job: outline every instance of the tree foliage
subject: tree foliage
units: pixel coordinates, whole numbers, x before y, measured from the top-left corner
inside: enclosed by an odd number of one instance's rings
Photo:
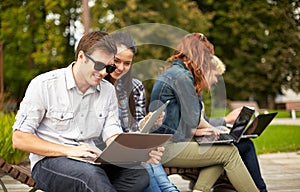
[[[215,51],[228,67],[224,76],[228,98],[233,100],[242,99],[254,99],[263,107],[273,103],[275,96],[280,93],[283,88],[300,92],[300,86],[299,29],[300,15],[299,6],[299,0],[255,0],[251,1],[233,0],[224,1],[210,0],[205,1],[195,0],[159,0],[155,1],[147,0],[121,0],[117,1],[107,0],[90,0],[91,30],[103,30],[111,32],[137,25],[141,25],[135,32],[138,37],[138,53],[134,61],[138,64],[133,67],[141,79],[149,79],[149,82],[145,82],[150,93],[153,80],[167,64],[163,62],[173,51],[175,47],[167,46],[175,40],[179,40],[175,30],[162,31],[154,25],[145,29],[143,23],[157,23],[161,25],[172,26],[185,32],[203,32],[215,46]],[[59,67],[65,66],[74,59],[75,35],[76,23],[81,22],[81,0],[70,1],[62,0],[51,1],[47,0],[38,1],[28,0],[2,0],[0,4],[0,41],[4,43],[4,80],[6,93],[19,100],[23,97],[25,90],[30,79],[42,72]],[[159,66],[154,66],[153,63],[159,63]]]
[[[80,14],[75,11],[81,5],[76,1],[67,1],[63,0],[55,1],[46,0],[42,1],[35,1],[31,0],[27,1],[23,0],[16,1],[2,0],[0,8],[0,17],[1,21],[0,34],[0,40],[4,45],[4,72],[5,91],[18,100],[22,98],[28,83],[34,76],[44,71],[62,66],[64,66],[74,58],[74,45],[75,41],[72,29],[72,22],[79,19]]]
[[[147,0],[121,0],[117,1],[109,0],[96,0],[95,6],[91,8],[92,27],[110,32],[130,27],[135,28],[139,28],[138,32],[128,29],[134,36],[138,44],[138,53],[134,60],[135,63],[134,68],[139,78],[145,82],[148,98],[150,95],[153,81],[161,71],[168,64],[164,62],[173,52],[175,46],[173,42],[179,41],[182,37],[182,35],[178,35],[178,31],[182,31],[182,34],[190,32],[201,32],[206,33],[211,26],[209,19],[211,18],[210,14],[204,15],[202,13],[198,8],[196,2],[185,0],[179,0],[175,1],[171,0],[159,0],[155,1]],[[144,23],[150,25],[138,26],[138,25]],[[158,23],[161,25],[154,25],[154,23]],[[146,42],[152,42],[149,44]]]
[[[298,93],[300,90],[300,80],[299,69],[300,71],[299,42],[300,37],[299,30],[299,1],[262,1],[258,0],[252,1],[233,0],[225,1],[210,0],[204,4],[202,1],[198,1],[199,8],[205,12],[215,13],[212,22],[214,27],[210,31],[210,39],[215,43],[216,54],[220,56],[227,66],[225,77],[228,98],[235,100],[239,99],[244,100],[250,99],[257,100],[261,106],[266,107],[272,107],[273,102],[276,95],[281,93],[282,89],[292,89]],[[298,8],[298,13],[294,11]]]

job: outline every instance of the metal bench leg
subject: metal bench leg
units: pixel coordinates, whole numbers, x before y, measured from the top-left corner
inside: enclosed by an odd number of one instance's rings
[[[0,183],[2,188],[4,192],[8,192],[8,191],[5,185],[1,179],[0,177]]]
[[[291,117],[294,121],[296,118],[296,110],[292,109],[291,112]]]

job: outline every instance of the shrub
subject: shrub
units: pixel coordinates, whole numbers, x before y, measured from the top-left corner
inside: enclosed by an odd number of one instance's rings
[[[0,93],[0,112],[10,112],[16,110],[17,106],[17,102],[10,98],[12,97],[8,96],[10,95],[6,93]]]
[[[1,127],[2,131],[0,131],[0,157],[1,157],[6,161],[9,163],[14,164],[18,164],[24,160],[24,159],[28,154],[28,153],[21,151],[17,149],[13,148],[12,143],[12,126],[15,120],[15,114],[13,113],[3,114],[5,113],[0,113],[0,129]]]

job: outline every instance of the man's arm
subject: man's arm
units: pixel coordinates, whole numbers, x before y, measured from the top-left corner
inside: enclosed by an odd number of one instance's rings
[[[30,133],[26,133],[18,130],[13,131],[13,139],[12,137],[13,145],[14,147],[18,149],[43,156],[71,156],[78,157],[87,156],[95,158],[97,157],[97,152],[87,145],[83,145],[75,146],[66,144],[66,145],[57,144],[55,143],[49,142],[38,137],[37,136]]]

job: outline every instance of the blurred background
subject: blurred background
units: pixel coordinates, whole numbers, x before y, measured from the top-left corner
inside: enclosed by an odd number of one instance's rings
[[[1,0],[0,9],[0,112],[16,111],[29,82],[34,76],[49,70],[66,66],[74,60],[74,52],[76,44],[82,35],[89,31],[100,30],[112,32],[128,26],[144,23],[159,23],[173,26],[188,32],[203,32],[215,46],[215,52],[226,65],[226,71],[223,76],[226,92],[226,100],[237,101],[255,101],[260,108],[273,109],[285,109],[285,102],[293,100],[300,101],[299,90],[300,92],[300,59],[299,55],[300,47],[300,0],[254,0],[250,1],[236,0],[219,1],[215,0],[153,0],[75,0],[71,1],[63,0]],[[138,47],[138,53],[134,59],[135,63],[153,59],[165,61],[173,53],[174,49],[161,45],[144,44]],[[144,79],[145,75],[152,77],[144,81],[149,98],[153,82],[164,64],[159,69],[151,66],[144,75],[145,70],[141,72],[143,65],[134,65],[135,71],[139,78]],[[150,35],[155,38],[155,29],[148,29],[140,32],[146,36]],[[165,37],[172,37],[172,33],[156,34]]]

